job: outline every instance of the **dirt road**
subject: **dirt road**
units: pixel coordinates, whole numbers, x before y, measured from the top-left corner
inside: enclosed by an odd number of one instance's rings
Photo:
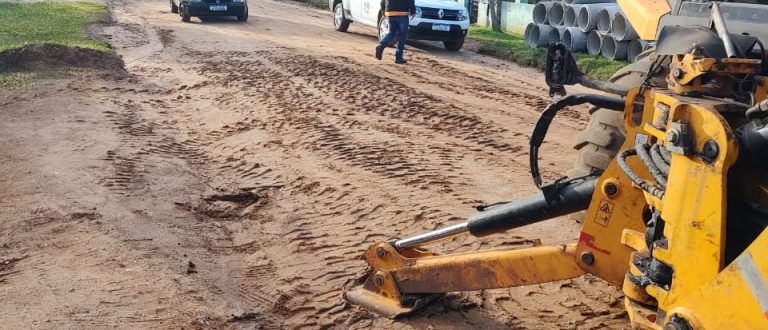
[[[89,72],[43,80],[25,89],[0,92],[0,217],[0,324],[8,328],[114,327],[129,328],[392,328],[401,329],[586,328],[625,327],[619,291],[591,277],[550,284],[449,295],[413,316],[392,322],[343,303],[340,289],[364,269],[360,255],[371,243],[440,227],[470,215],[477,204],[511,199],[535,191],[527,170],[527,144],[532,125],[549,100],[539,73],[468,52],[450,53],[431,43],[410,45],[408,66],[392,65],[392,49],[381,63],[372,58],[375,31],[352,24],[350,33],[334,32],[329,14],[292,3],[250,0],[251,19],[244,24],[229,19],[183,24],[164,1],[117,1],[109,3],[115,23],[100,31],[124,59],[128,74]],[[523,246],[540,237],[546,243],[574,242],[579,226],[568,219],[558,219],[487,239],[460,238],[431,247],[442,252]],[[568,112],[554,124],[543,152],[546,173],[565,173],[575,158],[569,144],[586,121],[586,112]]]

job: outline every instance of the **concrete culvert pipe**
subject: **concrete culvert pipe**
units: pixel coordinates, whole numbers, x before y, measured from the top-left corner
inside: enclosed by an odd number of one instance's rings
[[[565,3],[570,5],[573,4],[587,4],[606,3],[616,3],[616,1],[614,0],[564,0]]]
[[[617,12],[614,17],[611,24],[611,32],[617,40],[630,40],[635,39],[639,36],[637,33],[621,12]]]
[[[611,24],[614,17],[616,13],[620,10],[618,6],[606,6],[599,12],[598,16],[597,25],[597,29],[600,33],[604,34],[608,34],[611,29]]]
[[[562,37],[562,42],[570,51],[575,52],[582,52],[586,50],[587,33],[583,32],[577,27],[567,27]]]
[[[553,5],[553,2],[540,2],[536,4],[533,10],[533,22],[537,24],[547,24],[548,20],[549,13]]]
[[[564,12],[565,8],[563,3],[559,2],[554,2],[549,12],[548,21],[550,26],[558,26],[563,24]]]
[[[570,5],[566,7],[563,20],[563,25],[566,27],[576,27],[577,25],[577,19],[578,13],[582,5]]]
[[[648,44],[647,42],[639,39],[636,39],[629,41],[627,52],[627,59],[631,62],[635,62],[635,58],[641,53],[645,50]]]
[[[530,23],[527,27],[524,36],[524,40],[526,44],[532,47],[545,47],[549,45],[549,39],[550,33],[553,29],[553,27],[544,24],[540,24]]]
[[[606,58],[610,60],[623,60],[627,59],[628,41],[619,41],[615,39],[612,35],[607,35],[604,39],[602,49],[602,55]]]
[[[564,26],[556,26],[558,27],[553,27],[550,32],[549,39],[549,44],[551,45],[555,43],[561,42],[562,44],[562,37],[565,31],[566,31],[566,27]]]
[[[535,29],[537,24],[535,23],[529,23],[526,27],[524,34],[524,42],[528,45],[532,47],[535,47],[534,42],[533,44],[531,36],[533,29]]]
[[[593,30],[588,33],[586,42],[586,46],[587,52],[591,55],[600,55],[602,50],[602,46],[605,36],[601,34],[596,30]]]
[[[598,14],[607,6],[604,4],[589,4],[585,5],[583,4],[578,13],[577,19],[578,27],[584,32],[588,32],[596,28],[598,21]]]

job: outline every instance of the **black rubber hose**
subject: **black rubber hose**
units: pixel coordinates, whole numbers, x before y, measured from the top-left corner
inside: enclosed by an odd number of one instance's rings
[[[666,188],[667,183],[667,179],[653,160],[645,144],[636,144],[635,147],[636,152],[645,166],[646,166],[658,185],[663,189]]]
[[[622,96],[628,95],[630,89],[622,85],[617,84],[600,80],[590,79],[585,76],[581,75],[578,78],[578,83],[586,87]]]
[[[545,138],[549,127],[558,111],[566,107],[580,104],[589,103],[595,106],[616,111],[623,111],[625,106],[625,101],[617,97],[611,97],[595,94],[581,93],[579,94],[574,94],[559,98],[548,105],[542,113],[535,126],[530,139],[529,162],[531,172],[534,182],[537,187],[541,187],[542,182],[538,164],[538,150]]]
[[[643,190],[660,199],[663,199],[664,195],[664,191],[654,186],[646,181],[634,172],[626,162],[626,159],[631,156],[637,155],[637,151],[633,148],[622,151],[617,157],[617,163],[624,173],[629,177],[632,182],[638,186]]]
[[[662,157],[659,144],[654,144],[650,150],[651,157],[656,165],[659,169],[665,176],[669,176],[670,164]]]

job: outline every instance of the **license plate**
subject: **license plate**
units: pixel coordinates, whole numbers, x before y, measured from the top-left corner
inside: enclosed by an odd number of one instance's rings
[[[432,30],[439,31],[450,31],[450,27],[449,25],[433,24],[432,26]]]
[[[227,6],[225,5],[211,5],[209,8],[210,11],[227,11]]]

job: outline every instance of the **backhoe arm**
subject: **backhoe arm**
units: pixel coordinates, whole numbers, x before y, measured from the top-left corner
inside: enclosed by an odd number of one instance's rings
[[[387,317],[394,317],[405,314],[429,301],[429,296],[413,294],[441,293],[478,290],[536,284],[572,278],[582,275],[582,271],[575,262],[575,244],[555,246],[536,246],[522,249],[485,251],[437,256],[431,256],[415,249],[406,249],[401,253],[388,243],[380,243],[371,247],[363,257],[374,270],[373,276],[368,276],[362,285],[346,293],[347,300],[354,304],[360,305]]]

